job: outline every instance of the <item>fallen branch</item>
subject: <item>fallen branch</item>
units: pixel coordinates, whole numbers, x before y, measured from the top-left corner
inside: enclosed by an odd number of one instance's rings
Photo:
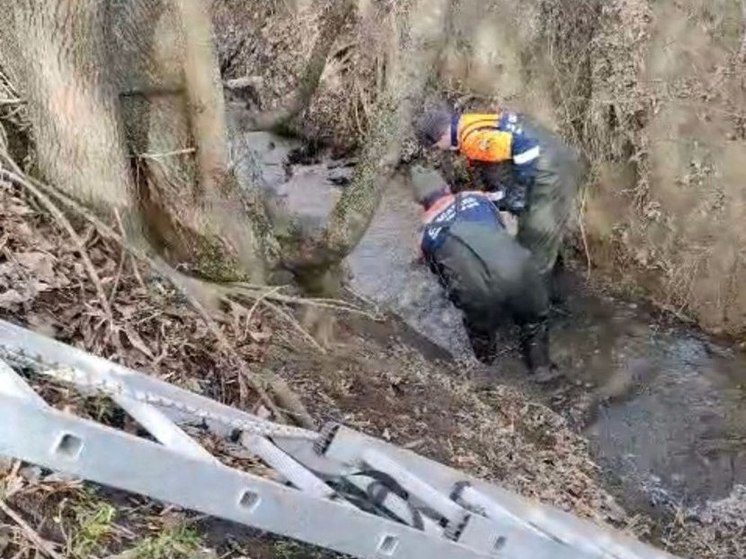
[[[23,176],[2,168],[0,172],[7,179],[31,192],[58,222],[71,238],[82,260],[87,273],[93,284],[110,326],[113,325],[113,314],[107,297],[97,272],[88,254],[83,241],[68,220],[64,214],[54,202]]]
[[[53,559],[63,559],[65,558],[54,550],[51,544],[39,536],[37,532],[27,524],[23,518],[6,504],[3,500],[0,500],[0,510],[18,525],[28,540],[34,544],[41,553]]]

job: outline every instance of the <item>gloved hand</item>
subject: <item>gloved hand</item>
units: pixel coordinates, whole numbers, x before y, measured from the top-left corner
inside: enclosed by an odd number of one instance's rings
[[[488,196],[500,212],[509,212],[515,215],[519,215],[526,209],[527,203],[527,186],[516,184],[511,186],[503,188],[499,190],[488,193]]]
[[[505,188],[505,195],[501,202],[501,206],[497,207],[503,211],[509,211],[515,215],[519,215],[527,209],[528,187],[521,184],[513,184]]]

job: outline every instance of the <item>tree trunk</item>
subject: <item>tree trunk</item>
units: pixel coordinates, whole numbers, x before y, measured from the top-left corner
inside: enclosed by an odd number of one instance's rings
[[[10,68],[29,103],[41,173],[54,185],[105,214],[116,208],[142,229],[131,227],[137,241],[143,237],[172,264],[187,264],[195,274],[218,280],[248,279],[259,283],[280,258],[285,267],[319,270],[334,267],[353,249],[367,228],[380,201],[383,189],[399,159],[400,142],[409,129],[411,117],[441,44],[447,0],[413,0],[412,8],[401,15],[402,56],[376,105],[371,130],[352,181],[337,204],[321,237],[308,241],[272,229],[257,190],[241,190],[228,166],[222,93],[206,8],[201,0],[131,0],[114,2],[49,0],[42,3],[22,0],[17,8],[0,15],[3,64]],[[283,119],[308,102],[319,80],[331,41],[319,40],[295,100]],[[350,0],[331,4],[319,37],[326,40],[351,11]]]
[[[116,2],[49,0],[42,2],[24,0],[0,16],[1,63],[9,69],[29,105],[40,170],[44,178],[68,194],[105,214],[115,209],[130,217],[130,235],[146,237],[172,264],[188,263],[194,272],[212,279],[248,279],[262,282],[266,277],[265,256],[276,254],[264,208],[256,194],[242,192],[229,168],[222,92],[212,40],[210,23],[201,0],[132,0]]]
[[[115,208],[124,211],[131,209],[134,191],[124,152],[114,89],[103,54],[107,51],[104,31],[105,13],[104,3],[93,0],[80,0],[76,2],[17,0],[12,7],[6,6],[0,15],[0,54],[2,64],[28,103],[39,166],[44,176],[72,196],[105,212]]]
[[[296,270],[323,270],[345,258],[355,247],[365,233],[380,202],[385,188],[399,161],[402,138],[407,137],[414,112],[420,103],[427,79],[433,71],[435,60],[442,46],[448,0],[414,0],[407,13],[400,16],[405,20],[400,24],[401,52],[383,92],[378,99],[371,121],[371,128],[365,141],[351,181],[333,210],[323,234],[317,239],[296,239],[282,246],[286,264]]]

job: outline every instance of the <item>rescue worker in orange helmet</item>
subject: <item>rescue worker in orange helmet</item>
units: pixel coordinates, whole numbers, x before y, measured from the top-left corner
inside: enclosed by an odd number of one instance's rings
[[[453,194],[438,173],[415,166],[411,172],[415,199],[424,209],[423,228],[420,246],[424,260],[438,279],[450,299],[464,314],[464,323],[475,355],[481,362],[490,363],[496,356],[496,330],[504,321],[512,321],[520,327],[521,348],[527,365],[537,382],[546,382],[560,375],[549,356],[548,295],[529,251],[520,245],[506,230],[497,208],[488,194],[480,191],[466,191]]]
[[[539,272],[555,298],[552,277],[564,234],[574,210],[576,193],[585,173],[585,166],[579,153],[566,144],[555,134],[523,115],[511,112],[457,114],[442,110],[434,110],[424,113],[417,124],[418,137],[424,147],[455,151],[466,158],[482,188],[488,191],[503,193],[498,208],[518,216],[518,241],[531,252]]]

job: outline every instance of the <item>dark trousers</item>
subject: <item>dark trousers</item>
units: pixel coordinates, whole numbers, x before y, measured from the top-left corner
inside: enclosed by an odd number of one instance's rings
[[[522,346],[528,363],[532,369],[548,363],[548,337],[547,320],[549,303],[546,286],[538,272],[530,253],[504,230],[485,229],[469,223],[452,225],[447,239],[430,263],[454,304],[464,313],[464,321],[476,358],[489,363],[495,356],[496,331],[502,322],[511,321],[520,325]],[[532,348],[539,342],[543,342],[545,357],[536,349],[530,358]]]
[[[580,154],[573,148],[563,143],[561,139],[541,126],[534,123],[525,125],[531,127],[534,134],[541,142],[542,154],[536,163],[535,177],[526,194],[526,208],[518,218],[518,241],[532,253],[539,273],[547,280],[554,267],[564,237],[576,211],[576,198],[579,186],[586,177],[586,164]],[[475,167],[478,179],[486,190],[492,191],[509,189],[513,186],[514,178],[512,163],[507,162],[497,164],[477,163]]]

